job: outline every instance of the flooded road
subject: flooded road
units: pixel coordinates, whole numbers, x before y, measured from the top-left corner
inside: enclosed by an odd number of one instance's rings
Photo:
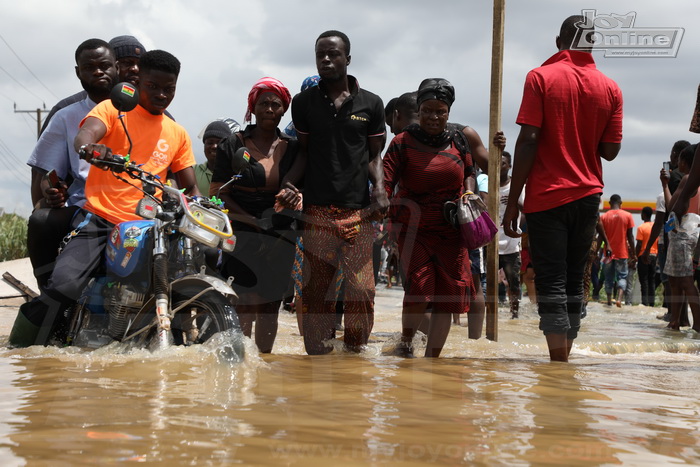
[[[501,309],[498,342],[467,340],[465,327],[453,326],[442,358],[406,360],[387,355],[399,338],[401,290],[379,288],[374,332],[369,348],[359,355],[336,351],[328,356],[306,357],[293,314],[281,312],[279,335],[272,355],[259,356],[249,340],[244,363],[228,363],[218,342],[194,348],[175,348],[159,353],[123,350],[118,346],[87,352],[76,349],[33,348],[0,351],[0,459],[1,465],[89,465],[134,462],[175,465],[348,465],[369,464],[420,465],[425,463],[511,465],[651,465],[700,464],[700,336],[692,331],[670,332],[655,317],[661,310],[641,307],[610,308],[592,303],[568,364],[550,363],[535,311],[526,305],[520,320],[510,320],[507,309]]]

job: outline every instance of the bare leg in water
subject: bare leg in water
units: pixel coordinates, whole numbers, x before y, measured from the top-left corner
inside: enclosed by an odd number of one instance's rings
[[[271,353],[278,330],[278,320],[281,301],[277,301],[258,305],[255,328],[255,342],[261,353]]]
[[[551,361],[567,362],[573,345],[573,340],[568,339],[566,333],[550,333],[545,336],[548,346]]]
[[[294,308],[297,320],[298,327],[300,335],[303,336],[303,316],[302,299],[300,295],[296,294],[294,301]]]
[[[274,344],[278,328],[278,317],[281,300],[269,303],[262,303],[243,305],[237,306],[237,311],[242,331],[246,337],[251,337],[253,329],[253,322],[255,322],[255,342],[261,353],[270,353]],[[253,296],[253,302],[260,300],[260,296]]]
[[[254,305],[239,305],[235,308],[237,313],[242,332],[247,337],[251,337],[252,333],[253,323],[255,320],[256,311]]]
[[[421,303],[404,307],[402,314],[402,344],[400,348],[402,352],[402,356],[413,357],[412,342],[417,330],[423,320],[427,307],[427,303]],[[439,357],[448,335],[451,325],[451,314],[443,312],[438,314],[433,311],[430,318],[430,322],[427,334],[428,336],[425,355],[427,357]]]
[[[444,311],[436,313],[435,309],[431,316],[429,333],[425,353],[425,357],[435,358],[439,357],[448,336],[451,326],[451,314]]]
[[[668,327],[672,329],[679,329],[681,325],[681,308],[682,298],[684,295],[690,308],[693,318],[693,330],[700,332],[700,294],[695,286],[692,275],[685,277],[669,277],[669,281],[671,285],[671,320]]]
[[[536,292],[534,278],[535,276],[533,267],[528,267],[522,276],[522,282],[526,285],[527,294],[529,299],[532,304],[536,304],[537,302]]]
[[[468,329],[468,335],[469,339],[479,339],[482,335],[485,312],[485,303],[481,283],[478,277],[475,277],[474,284],[476,291],[474,300],[471,302],[469,312],[467,313]]]

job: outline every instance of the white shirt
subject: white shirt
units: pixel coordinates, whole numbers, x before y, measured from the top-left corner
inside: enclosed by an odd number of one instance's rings
[[[74,149],[74,140],[79,130],[79,125],[82,120],[96,104],[87,96],[86,98],[61,109],[52,117],[47,127],[41,135],[27,163],[30,166],[49,171],[53,168],[59,177],[64,180],[70,175],[74,180],[68,189],[68,195],[67,206],[77,205],[82,206],[85,201],[84,186],[90,167],[89,163],[81,159]]]
[[[511,185],[510,181],[499,188],[499,255],[510,254],[519,252],[521,249],[520,238],[513,238],[505,235],[502,224],[505,210],[507,203]],[[518,202],[519,205],[523,205],[524,201],[524,188],[520,195]],[[518,224],[520,219],[518,217]]]
[[[660,215],[665,216],[666,209],[665,208],[665,200],[664,193],[662,192],[657,196],[656,203],[656,215],[658,216]],[[662,230],[658,237],[658,244],[664,244],[664,235]]]

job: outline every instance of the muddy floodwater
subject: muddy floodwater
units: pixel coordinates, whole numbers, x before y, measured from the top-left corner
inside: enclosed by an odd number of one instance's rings
[[[127,351],[117,345],[93,351],[36,347],[0,351],[0,465],[100,465],[135,462],[169,465],[418,465],[435,462],[444,465],[700,465],[700,336],[692,331],[670,332],[656,316],[661,309],[629,306],[619,309],[591,303],[569,364],[550,363],[535,311],[526,304],[520,320],[511,320],[505,307],[499,315],[499,342],[467,340],[465,327],[453,326],[442,359],[401,359],[387,354],[399,339],[401,290],[380,288],[377,299],[376,323],[369,348],[358,356],[337,350],[326,356],[306,357],[293,313],[281,312],[279,336],[272,354],[261,356],[249,340],[244,362],[230,362],[222,342],[161,352]],[[3,315],[14,316],[16,308],[0,310]]]

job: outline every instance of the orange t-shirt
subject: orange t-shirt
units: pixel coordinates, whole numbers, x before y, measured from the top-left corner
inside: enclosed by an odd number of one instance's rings
[[[143,164],[143,169],[157,175],[165,182],[169,167],[174,173],[196,164],[189,136],[183,127],[164,115],[153,115],[139,105],[133,110],[126,113],[124,119],[133,143],[130,160],[135,164]],[[137,203],[144,195],[138,189],[115,178],[111,171],[105,171],[92,165],[88,175],[85,188],[86,202],[84,208],[114,224],[128,220],[141,219],[135,213]],[[87,118],[96,117],[107,127],[106,135],[98,142],[112,149],[113,154],[126,155],[128,150],[128,140],[118,117],[118,113],[109,100],[97,104],[81,123],[81,127]],[[121,176],[140,188],[142,183],[123,174]]]
[[[609,241],[613,259],[625,259],[629,256],[627,244],[627,230],[634,227],[634,221],[632,215],[628,212],[621,209],[612,209],[600,216],[607,237]]]
[[[649,221],[641,224],[637,229],[636,240],[641,241],[641,248],[640,252],[644,251],[650,237],[653,222]],[[658,255],[658,237],[653,244],[650,249],[650,255]]]

